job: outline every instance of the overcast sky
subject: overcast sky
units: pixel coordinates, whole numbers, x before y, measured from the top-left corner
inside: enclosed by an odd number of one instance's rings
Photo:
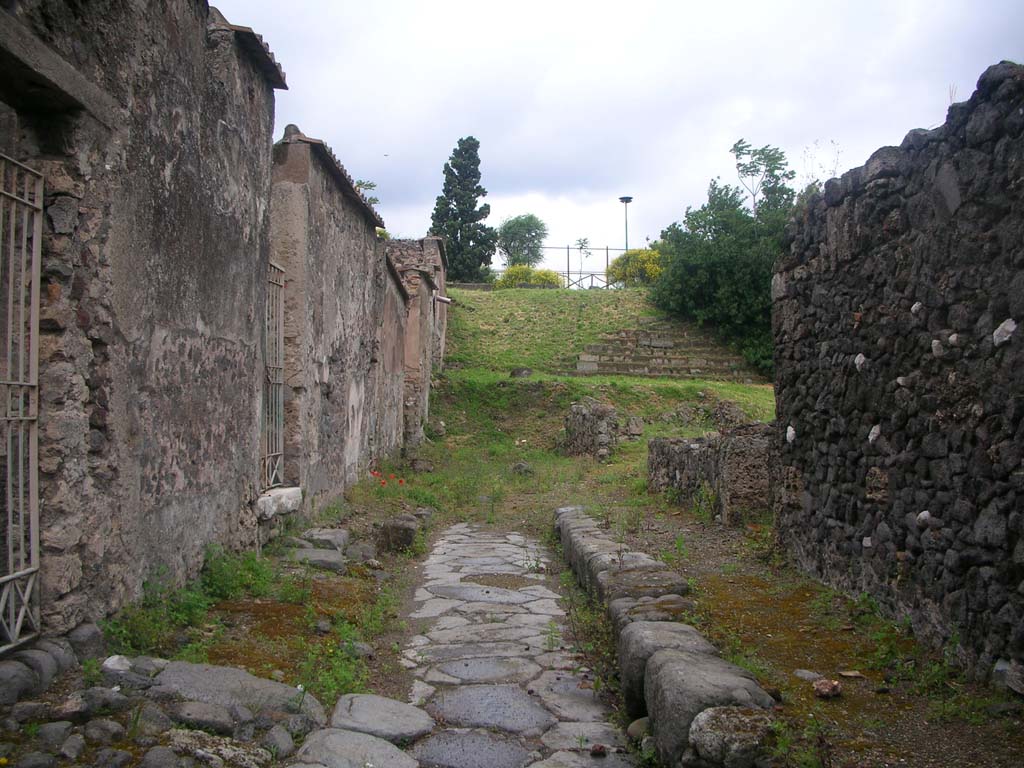
[[[596,247],[624,245],[622,195],[634,196],[629,209],[630,246],[636,247],[682,217],[685,207],[701,205],[712,176],[735,184],[734,161],[728,150],[738,138],[783,148],[801,179],[861,165],[877,147],[899,143],[911,128],[941,125],[953,91],[958,102],[969,97],[982,70],[1001,59],[1024,61],[1024,2],[1020,0],[869,0],[798,2],[657,1],[407,0],[215,0],[230,22],[250,26],[263,35],[286,72],[289,90],[277,92],[275,136],[293,122],[307,135],[325,140],[354,177],[377,182],[378,207],[391,233],[404,238],[424,236],[442,181],[442,168],[460,136],[474,135],[481,141],[481,171],[494,227],[508,216],[534,212],[549,226],[548,245],[563,246],[585,236]],[[564,270],[565,251],[549,251],[548,264]],[[603,250],[585,268],[603,269]]]

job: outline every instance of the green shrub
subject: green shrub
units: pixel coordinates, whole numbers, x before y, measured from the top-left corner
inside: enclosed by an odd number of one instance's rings
[[[558,288],[563,287],[564,283],[560,275],[551,270],[543,269],[535,269],[526,265],[515,265],[507,268],[503,274],[493,283],[496,289],[514,288],[521,286],[548,286]]]
[[[142,600],[126,607],[114,617],[101,623],[111,651],[130,655],[155,652],[164,655],[171,655],[176,649],[176,634],[182,626],[194,626],[202,623],[212,602],[201,590],[193,587],[175,590],[170,587],[166,571],[159,571],[144,583]]]
[[[662,272],[661,254],[655,249],[635,249],[627,251],[612,261],[607,269],[607,279],[610,284],[619,284],[625,287],[638,287],[652,285]]]
[[[269,561],[252,552],[230,554],[212,546],[208,551],[202,574],[198,580],[182,588],[174,588],[165,569],[158,570],[144,583],[142,599],[124,608],[114,617],[101,623],[113,652],[131,654],[150,653],[201,658],[206,649],[191,643],[182,648],[180,640],[182,630],[201,626],[206,622],[209,609],[215,602],[245,596],[262,597],[270,594],[275,580],[275,572]]]
[[[671,313],[701,324],[709,324],[726,340],[735,344],[749,362],[767,373],[771,368],[771,304],[770,287],[773,264],[781,252],[780,241],[784,222],[780,217],[765,215],[758,217],[745,209],[740,191],[727,185],[719,186],[713,181],[709,189],[709,201],[700,209],[687,211],[683,224],[673,224],[662,233],[659,249],[664,255],[663,270],[652,289],[652,299],[656,305]]]
[[[273,569],[269,562],[254,552],[247,552],[240,554],[230,554],[217,547],[212,547],[208,550],[201,579],[202,589],[209,597],[219,600],[233,599],[246,594],[256,597],[269,595],[274,578]]]
[[[536,285],[560,288],[564,287],[564,281],[558,273],[552,270],[546,269],[535,269],[531,278],[531,284]]]

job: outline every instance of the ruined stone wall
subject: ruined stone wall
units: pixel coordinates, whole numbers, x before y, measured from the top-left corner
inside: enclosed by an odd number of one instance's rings
[[[981,676],[997,661],[1024,660],[1024,337],[1018,327],[1024,322],[1024,67],[1004,62],[985,71],[971,100],[951,106],[944,126],[910,132],[899,147],[883,147],[863,165],[828,183],[790,230],[788,253],[779,261],[773,283],[776,387],[781,471],[777,516],[781,538],[801,564],[844,589],[870,592],[897,613],[910,617],[918,634],[939,643],[956,640]]]
[[[421,443],[425,434],[423,428],[428,415],[433,343],[432,334],[433,318],[433,285],[427,273],[415,268],[406,268],[401,273],[409,298],[404,355],[404,441],[409,447]]]
[[[565,430],[562,448],[567,455],[590,455],[601,461],[608,460],[618,441],[618,420],[615,408],[589,397],[584,397],[578,402],[571,405],[565,420]]]
[[[19,95],[5,82],[4,95],[17,114],[17,136],[5,142],[23,161],[44,171],[47,183],[40,348],[40,461],[43,612],[48,631],[60,632],[87,618],[105,615],[139,593],[144,578],[162,573],[179,582],[199,569],[207,544],[242,545],[256,536],[251,501],[258,491],[259,417],[274,78],[268,78],[269,52],[255,53],[250,38],[229,28],[202,3],[187,0],[134,4],[104,0],[81,4],[50,0],[25,0],[6,5],[14,16],[0,19],[3,25],[18,24],[60,64],[55,71],[73,85]]]
[[[771,468],[774,445],[774,424],[753,423],[736,427],[699,438],[655,438],[648,442],[648,489],[654,491],[676,490],[682,501],[689,503],[701,492],[709,494],[703,501],[711,505],[711,512],[727,525],[738,525],[756,515],[771,511]]]
[[[401,420],[391,416],[402,412],[402,371],[393,358],[405,339],[405,310],[396,273],[387,266],[383,243],[375,229],[384,224],[355,189],[350,178],[323,143],[305,136],[291,125],[274,149],[274,178],[271,214],[272,260],[285,269],[285,482],[303,487],[307,510],[330,501],[353,483],[372,460],[383,457],[402,443]]]
[[[443,241],[435,236],[417,240],[392,240],[387,242],[387,252],[400,272],[410,297],[405,352],[405,442],[413,446],[423,440],[423,428],[429,414],[429,395],[432,373],[442,367],[447,320],[447,305],[435,298],[444,295],[446,268],[444,258]]]

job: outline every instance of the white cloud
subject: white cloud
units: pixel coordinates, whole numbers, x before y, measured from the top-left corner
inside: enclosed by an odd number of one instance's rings
[[[407,236],[423,235],[442,180],[441,168],[459,137],[472,134],[480,139],[483,177],[495,226],[503,217],[532,211],[549,225],[551,246],[588,236],[594,245],[622,244],[622,194],[630,194],[630,243],[638,244],[681,216],[685,206],[701,204],[710,177],[735,180],[729,148],[737,138],[784,148],[798,174],[803,171],[802,151],[816,140],[839,143],[842,170],[863,163],[878,146],[900,142],[908,130],[942,123],[951,85],[964,100],[985,67],[1002,59],[1024,60],[1024,5],[1018,1],[784,2],[572,1],[516,2],[377,0],[371,3],[297,1],[287,5],[267,0],[220,0],[217,4],[231,22],[248,25],[263,35],[287,71],[290,91],[278,93],[278,135],[289,121],[329,143],[353,176],[377,181],[382,213],[391,230]]]

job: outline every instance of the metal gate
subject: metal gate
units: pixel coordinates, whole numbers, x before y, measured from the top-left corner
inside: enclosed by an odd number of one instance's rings
[[[2,413],[2,434],[0,438],[0,498],[4,513],[5,545],[0,557],[0,652],[38,636],[40,629],[39,587],[39,509],[38,486],[38,344],[40,273],[43,203],[43,175],[0,153],[0,346],[0,393]]]
[[[270,262],[268,269],[268,289],[266,307],[265,346],[265,371],[263,401],[262,481],[264,489],[281,485],[283,481],[284,388],[283,299],[285,273],[282,267]]]

